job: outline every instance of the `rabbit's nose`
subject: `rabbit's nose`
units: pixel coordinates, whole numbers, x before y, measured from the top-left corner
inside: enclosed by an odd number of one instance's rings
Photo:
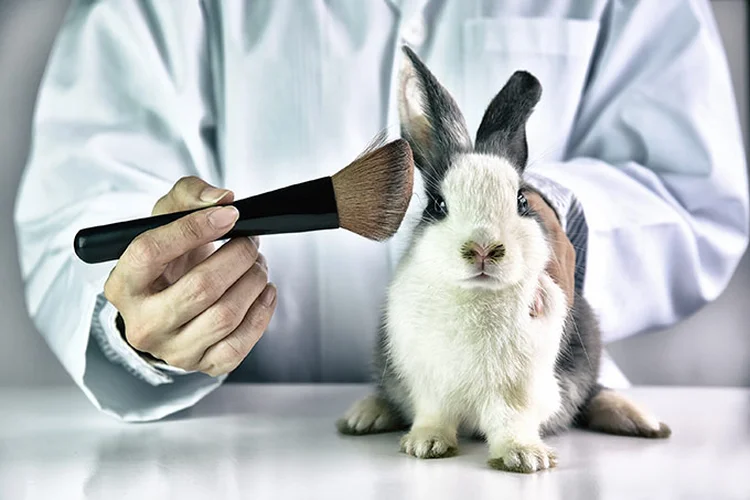
[[[505,249],[503,245],[494,243],[489,245],[481,245],[473,241],[469,241],[464,244],[461,249],[462,257],[470,263],[483,263],[487,261],[496,262],[503,258],[505,254]]]

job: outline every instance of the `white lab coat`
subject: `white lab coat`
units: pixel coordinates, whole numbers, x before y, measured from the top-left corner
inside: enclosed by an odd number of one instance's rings
[[[724,289],[748,241],[748,194],[745,161],[728,68],[707,0],[613,1],[369,1],[125,0],[121,1],[74,1],[53,49],[40,91],[33,127],[33,147],[18,196],[16,219],[28,307],[34,322],[74,380],[101,410],[125,420],[153,420],[193,404],[223,381],[200,374],[173,373],[146,363],[117,338],[113,308],[100,295],[112,263],[89,266],[77,260],[72,250],[73,236],[81,227],[148,215],[153,205],[181,176],[192,175],[234,190],[238,198],[329,174],[345,166],[383,127],[398,135],[394,84],[402,43],[410,43],[454,96],[475,131],[484,108],[514,70],[527,69],[540,79],[545,92],[528,125],[531,172],[552,182],[556,204],[574,195],[584,207],[589,233],[584,293],[598,313],[607,342],[675,323],[714,298]],[[280,293],[277,312],[269,329],[239,371],[248,380],[328,381],[365,379],[383,294],[398,255],[401,239],[380,245],[340,230],[264,238],[261,245]]]

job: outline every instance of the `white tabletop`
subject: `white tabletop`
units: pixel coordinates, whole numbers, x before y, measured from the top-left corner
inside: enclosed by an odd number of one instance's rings
[[[493,498],[612,499],[750,499],[750,390],[731,389],[643,388],[626,391],[638,402],[646,405],[673,428],[673,436],[667,440],[632,439],[575,431],[548,440],[559,451],[560,467],[530,476],[489,470],[484,443],[463,440],[459,456],[436,460],[420,460],[398,453],[398,434],[343,438],[335,432],[334,422],[354,399],[367,393],[368,387],[332,385],[287,386],[226,385],[183,414],[157,423],[125,424],[98,413],[76,389],[0,389],[0,499],[72,498],[111,499],[275,498],[282,499],[392,499]]]

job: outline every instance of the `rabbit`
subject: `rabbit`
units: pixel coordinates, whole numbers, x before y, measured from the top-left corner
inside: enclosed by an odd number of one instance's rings
[[[527,474],[556,466],[556,453],[542,439],[575,425],[614,434],[662,438],[670,435],[671,429],[617,393],[597,384],[601,346],[599,326],[587,301],[577,293],[571,309],[561,288],[544,272],[551,255],[544,226],[528,205],[524,193],[531,189],[522,179],[528,156],[525,125],[542,93],[540,82],[528,72],[516,71],[489,104],[472,145],[462,114],[451,96],[412,50],[404,46],[399,89],[399,113],[402,135],[412,147],[416,167],[423,176],[427,203],[388,288],[384,316],[374,354],[375,393],[355,403],[337,423],[339,433],[357,435],[409,429],[401,440],[401,451],[419,458],[447,457],[457,453],[459,432],[487,440],[490,468]],[[541,300],[543,315],[530,315],[530,305]]]

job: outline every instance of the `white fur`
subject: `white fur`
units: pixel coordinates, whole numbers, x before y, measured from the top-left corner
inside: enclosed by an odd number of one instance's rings
[[[460,426],[485,433],[490,446],[490,459],[503,460],[512,469],[519,456],[540,457],[531,467],[535,470],[548,467],[554,456],[540,441],[539,426],[558,409],[560,402],[559,388],[554,369],[567,309],[563,292],[544,272],[550,250],[537,220],[517,215],[518,175],[511,165],[498,157],[470,154],[458,158],[441,184],[449,215],[442,221],[428,226],[399,266],[388,293],[386,336],[392,364],[408,389],[414,423],[402,446],[416,450],[426,449],[418,436],[444,436],[448,442]],[[461,245],[470,240],[485,245],[502,243],[506,249],[504,258],[487,270],[496,280],[480,282],[466,281],[477,271],[461,257]],[[543,288],[545,309],[541,317],[533,318],[528,314],[539,284]]]
[[[383,400],[375,395],[371,395],[356,402],[347,412],[344,417],[346,423],[346,427],[356,433],[364,433],[368,431],[379,431],[393,428],[394,424],[393,416],[386,404]]]

